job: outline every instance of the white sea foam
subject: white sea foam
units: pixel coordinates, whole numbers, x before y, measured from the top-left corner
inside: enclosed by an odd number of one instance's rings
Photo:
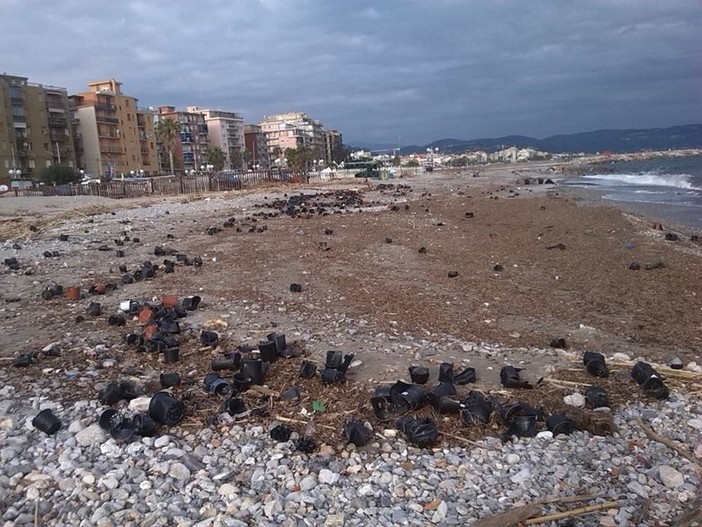
[[[692,176],[687,174],[674,174],[668,175],[664,174],[644,173],[638,174],[599,174],[583,176],[583,179],[589,179],[616,184],[644,186],[654,186],[669,187],[687,189],[698,189],[691,182]]]

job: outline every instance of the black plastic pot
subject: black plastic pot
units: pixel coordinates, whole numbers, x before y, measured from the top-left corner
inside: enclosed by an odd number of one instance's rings
[[[572,420],[565,416],[555,414],[550,416],[546,420],[546,425],[548,430],[552,432],[554,436],[561,434],[569,435],[576,430],[575,425]]]
[[[149,416],[157,423],[171,426],[176,424],[182,420],[184,416],[184,406],[182,402],[174,398],[167,392],[162,391],[155,394],[152,398],[149,407]]]
[[[533,388],[529,382],[521,379],[519,373],[523,369],[510,366],[506,366],[501,369],[500,375],[500,379],[503,386],[511,389],[516,388],[529,389]]]
[[[154,420],[150,417],[146,415],[137,414],[132,417],[132,423],[136,434],[143,437],[153,437],[156,433],[156,424]]]
[[[251,377],[242,372],[238,372],[233,375],[233,379],[232,384],[234,393],[239,393],[245,391],[252,383]]]
[[[126,320],[124,316],[123,315],[113,314],[108,319],[108,324],[112,326],[117,326],[115,327],[123,326],[126,324]]]
[[[58,432],[62,425],[60,419],[55,415],[51,409],[44,409],[32,420],[32,425],[48,435],[52,435]]]
[[[493,409],[492,403],[479,392],[471,391],[467,397],[461,401],[461,417],[464,423],[469,425],[482,424],[487,424],[490,420]]]
[[[299,400],[300,396],[300,392],[298,388],[294,386],[292,386],[285,389],[281,394],[281,399],[285,401]]]
[[[159,324],[159,331],[166,333],[173,334],[178,334],[181,332],[180,327],[177,321],[169,317],[159,319],[158,326]]]
[[[292,429],[284,425],[278,425],[270,430],[269,434],[272,439],[279,442],[287,442],[290,438],[293,431]]]
[[[267,335],[267,339],[274,342],[275,344],[278,355],[285,357],[292,356],[292,348],[287,345],[286,338],[285,334],[281,333],[272,333]]]
[[[426,397],[422,388],[418,385],[405,383],[401,381],[397,381],[390,389],[390,398],[395,407],[402,412],[410,411],[419,408],[424,402]],[[442,393],[439,395],[452,395],[449,393]]]
[[[243,373],[251,379],[251,384],[258,385],[262,385],[264,382],[264,376],[265,378],[264,370],[263,361],[255,359],[243,359],[241,366],[241,372]]]
[[[344,436],[348,444],[351,443],[358,447],[362,447],[369,443],[374,433],[362,423],[358,421],[348,421],[344,427]]]
[[[209,394],[221,396],[226,396],[230,394],[232,390],[232,386],[218,375],[215,373],[209,373],[205,375],[203,382],[205,389]]]
[[[587,406],[590,408],[609,407],[609,400],[607,392],[603,388],[595,386],[590,386],[585,392],[585,398]]]
[[[181,304],[186,310],[190,311],[194,311],[199,305],[201,301],[201,296],[194,296],[186,297],[182,299]]]
[[[507,431],[507,436],[530,437],[534,437],[537,435],[536,422],[536,415],[517,415],[511,421]]]
[[[517,402],[515,403],[499,403],[494,405],[494,409],[497,413],[504,424],[509,425],[515,418],[523,413],[523,408],[521,403]]]
[[[216,332],[212,331],[203,331],[200,335],[200,341],[203,346],[214,346],[218,343],[219,336]]]
[[[110,408],[102,412],[99,418],[98,425],[99,423],[100,428],[108,432],[118,424],[121,418],[120,417],[119,412],[115,409]]]
[[[381,397],[387,399],[390,403],[392,401],[391,397],[392,385],[382,385],[384,386],[379,386],[375,388],[374,395],[376,397]]]
[[[327,368],[338,369],[342,366],[343,362],[343,353],[340,351],[327,351],[325,366]]]
[[[212,359],[211,364],[211,370],[216,371],[227,370],[234,371],[238,370],[240,366],[240,362],[234,359],[218,358],[216,359]]]
[[[159,380],[160,380],[160,384],[162,388],[167,388],[175,386],[180,385],[181,381],[181,377],[180,377],[179,373],[172,372],[174,373],[161,373]]]
[[[476,369],[472,367],[468,367],[458,374],[454,374],[454,383],[459,385],[463,385],[471,383],[475,383],[477,380]]]
[[[442,397],[447,397],[455,395],[457,393],[454,383],[444,381],[434,386],[428,393],[426,397],[430,403],[434,408],[438,410],[439,399]]]
[[[233,397],[226,400],[224,404],[224,408],[226,412],[230,415],[234,417],[240,417],[248,412],[247,406],[244,400],[240,398]]]
[[[144,343],[144,338],[142,335],[136,334],[131,334],[127,335],[126,340],[127,344],[134,347],[139,347],[143,345]]]
[[[374,413],[377,418],[382,421],[386,421],[390,419],[394,413],[393,410],[392,404],[387,398],[383,397],[372,397],[370,401],[373,408]]]
[[[605,378],[609,376],[609,371],[605,361],[605,358],[603,354],[596,352],[585,352],[583,356],[583,362],[588,373],[593,376]]]
[[[444,414],[456,414],[460,413],[462,409],[460,401],[455,400],[450,398],[446,396],[441,396],[433,403],[435,408],[439,413]]]
[[[86,309],[87,314],[91,316],[95,316],[96,317],[101,315],[101,304],[96,302],[90,302]]]
[[[648,363],[640,361],[633,366],[631,374],[634,379],[643,389],[646,394],[660,400],[666,399],[669,395],[669,390],[656,370]]]
[[[317,372],[317,368],[316,364],[312,362],[307,360],[303,360],[300,364],[299,374],[301,378],[311,378],[315,376]]]
[[[127,399],[127,395],[124,390],[122,385],[119,383],[109,383],[105,388],[98,393],[98,400],[103,404],[107,405],[111,405],[116,403],[123,399]]]
[[[441,363],[439,366],[438,382],[443,383],[454,383],[454,367],[452,363]]]
[[[260,341],[258,346],[260,354],[261,360],[265,362],[271,363],[276,361],[279,357],[278,352],[275,341],[268,340],[266,341]]]
[[[436,423],[427,418],[418,419],[410,417],[406,417],[399,420],[396,425],[397,429],[405,434],[409,442],[421,448],[430,447],[434,445],[438,439],[438,429]]]
[[[410,378],[413,383],[421,385],[426,384],[428,381],[430,373],[428,368],[420,366],[410,366],[409,369]]]
[[[113,427],[109,429],[109,433],[111,437],[117,441],[121,441],[125,442],[130,440],[134,436],[136,432],[133,421],[127,418],[121,417]]]
[[[339,382],[344,378],[343,373],[336,369],[332,368],[323,368],[321,375],[321,379],[324,384],[331,384]]]
[[[179,361],[179,347],[169,347],[163,350],[164,363],[171,364]]]

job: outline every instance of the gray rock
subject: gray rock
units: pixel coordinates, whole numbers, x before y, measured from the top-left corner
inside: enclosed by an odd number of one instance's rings
[[[684,478],[682,474],[678,471],[672,467],[667,465],[662,465],[658,467],[658,474],[661,481],[666,487],[671,488],[676,488],[681,487],[684,483]]]
[[[75,439],[79,446],[86,447],[96,445],[101,445],[107,439],[107,435],[104,430],[100,428],[99,424],[95,423],[81,430],[75,434]]]

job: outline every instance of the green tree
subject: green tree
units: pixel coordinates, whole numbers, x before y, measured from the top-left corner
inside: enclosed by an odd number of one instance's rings
[[[155,133],[158,141],[163,144],[169,154],[170,170],[170,174],[174,174],[174,162],[173,155],[179,138],[180,130],[179,124],[171,118],[165,118],[157,123],[155,127]]]
[[[207,149],[205,153],[205,156],[209,164],[213,165],[213,170],[216,172],[221,172],[225,166],[226,156],[223,150],[219,146],[215,146]]]
[[[49,184],[60,184],[77,183],[80,179],[80,174],[70,167],[62,165],[52,165],[41,170],[39,177],[41,182]]]
[[[314,153],[312,149],[304,144],[294,149],[290,148],[285,150],[285,157],[287,158],[289,166],[298,171],[308,171],[314,157]]]
[[[229,156],[231,164],[233,169],[237,170],[243,168],[245,161],[245,154],[239,149],[230,149]]]
[[[403,165],[406,167],[419,167],[419,162],[417,159],[413,158],[411,158]]]

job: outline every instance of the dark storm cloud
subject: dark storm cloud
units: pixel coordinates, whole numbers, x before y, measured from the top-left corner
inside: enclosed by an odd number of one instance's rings
[[[3,0],[0,4],[0,70],[30,77],[31,81],[68,87],[70,93],[85,90],[88,81],[112,77],[122,81],[125,92],[139,98],[142,105],[195,105],[240,111],[250,123],[259,121],[263,115],[284,111],[302,111],[343,132],[347,141],[425,143],[442,137],[469,138],[519,133],[538,137],[592,129],[666,126],[701,121],[702,69],[700,65],[702,10],[698,1],[620,0],[582,1],[528,1],[404,0],[331,2],[327,0],[193,1],[172,0],[86,1]]]

